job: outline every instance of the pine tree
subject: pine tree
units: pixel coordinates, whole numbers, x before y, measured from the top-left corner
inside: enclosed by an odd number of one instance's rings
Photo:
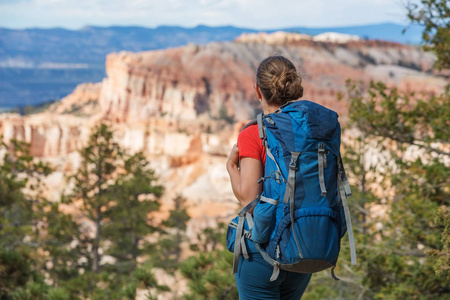
[[[425,27],[422,36],[425,50],[433,51],[437,55],[437,60],[434,66],[438,69],[450,69],[450,4],[448,0],[421,0],[419,5],[417,2],[410,1],[407,6],[408,17],[412,23],[419,24]]]
[[[61,238],[60,242],[65,240],[61,233],[67,233],[67,242],[72,239],[65,254],[56,248],[50,249],[56,263],[50,272],[57,283],[70,289],[72,297],[87,297],[93,299],[106,297],[105,289],[109,286],[110,277],[115,275],[101,272],[105,270],[100,263],[104,255],[104,250],[107,244],[103,231],[106,225],[110,220],[106,218],[105,214],[112,204],[113,200],[111,189],[123,156],[123,151],[114,140],[113,132],[110,127],[102,123],[93,128],[86,147],[82,148],[79,152],[81,156],[81,165],[74,175],[69,178],[69,186],[73,186],[73,190],[62,198],[62,202],[79,210],[66,216],[60,215],[54,215],[50,221],[61,227],[51,231],[56,239]],[[67,253],[72,253],[76,255],[69,265],[64,262]],[[71,221],[76,221],[76,226],[72,225]],[[55,272],[61,267],[59,274]],[[57,213],[56,208],[52,209]]]
[[[425,254],[431,250],[441,251],[443,247],[442,240],[442,227],[433,224],[434,215],[439,208],[447,210],[449,203],[450,172],[446,160],[450,155],[447,151],[450,132],[448,121],[450,117],[450,96],[448,87],[440,96],[433,96],[425,100],[418,99],[411,95],[400,93],[395,89],[389,89],[382,83],[372,83],[366,96],[352,99],[350,110],[350,118],[359,122],[359,129],[373,140],[386,146],[390,157],[389,165],[382,166],[390,171],[384,175],[392,186],[393,196],[390,200],[389,208],[382,233],[382,243],[378,243],[380,254],[370,267],[374,270],[366,279],[368,287],[383,295],[387,294],[397,297],[417,297],[423,295],[437,299],[450,291],[444,279],[433,272],[434,260]],[[421,153],[414,157],[410,151]]]
[[[174,200],[174,207],[170,212],[168,218],[162,222],[162,232],[160,233],[160,237],[153,255],[154,265],[158,267],[164,268],[167,272],[172,273],[179,267],[182,251],[182,243],[186,241],[185,233],[187,224],[190,218],[187,212],[186,199],[182,195],[177,195]]]
[[[234,275],[231,271],[233,262],[233,254],[228,251],[225,246],[226,227],[224,223],[220,223],[217,228],[206,228],[203,233],[199,235],[200,239],[198,244],[193,245],[193,249],[201,249],[199,253],[190,257],[185,261],[181,263],[180,268],[183,276],[188,279],[189,293],[185,295],[185,299],[190,299],[194,300],[201,299],[220,299],[227,300],[238,299],[238,295],[234,277]]]
[[[104,235],[111,245],[105,253],[115,258],[114,268],[118,268],[121,272],[126,274],[135,269],[137,257],[147,253],[152,249],[152,245],[145,237],[156,232],[159,226],[152,220],[152,214],[160,209],[159,199],[163,192],[163,187],[155,182],[157,179],[153,170],[149,168],[149,164],[142,153],[137,153],[125,159],[123,169],[111,186],[110,192],[112,196],[111,206],[106,210],[105,215],[109,220],[104,229]]]
[[[149,241],[148,236],[156,232],[158,224],[152,221],[152,214],[160,209],[159,199],[163,192],[163,187],[157,183],[157,178],[142,153],[129,154],[114,141],[113,131],[105,124],[99,124],[93,130],[86,147],[80,150],[82,160],[80,168],[70,178],[74,187],[72,193],[64,198],[63,202],[79,209],[71,215],[58,214],[57,206],[52,207],[54,213],[48,222],[55,225],[55,229],[48,229],[52,236],[63,244],[70,245],[64,249],[57,247],[47,247],[52,255],[52,267],[49,273],[53,275],[58,284],[71,291],[72,298],[87,297],[91,299],[133,299],[137,288],[151,284],[156,293],[167,288],[157,284],[149,265],[138,265],[138,258],[148,257],[153,246]],[[73,258],[63,259],[73,253]],[[73,225],[73,219],[77,224]]]
[[[27,299],[19,295],[25,295],[30,299],[43,299],[50,288],[44,281],[44,276],[38,271],[41,261],[39,252],[40,240],[40,229],[42,225],[41,217],[45,202],[40,189],[41,177],[49,175],[51,171],[49,166],[41,162],[35,162],[30,154],[28,144],[15,140],[11,140],[8,145],[2,142],[0,146],[0,150],[5,153],[0,163],[0,299]]]

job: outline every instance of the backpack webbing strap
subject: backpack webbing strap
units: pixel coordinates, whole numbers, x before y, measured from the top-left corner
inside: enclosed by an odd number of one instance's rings
[[[244,217],[239,216],[235,239],[234,250],[233,270],[233,273],[236,273],[239,262],[239,258],[241,253],[241,245],[240,240],[242,235],[244,223],[245,220]]]
[[[247,248],[245,243],[245,239],[251,239],[251,231],[253,227],[253,219],[251,215],[252,214],[246,214],[245,218],[247,221],[248,226],[250,231],[244,230],[240,241],[241,245],[242,254],[245,259],[248,259],[249,257]]]
[[[279,263],[279,262],[271,258],[265,251],[261,249],[258,243],[254,243],[256,248],[262,256],[265,261],[274,267],[273,272],[270,278],[270,280],[271,282],[276,280],[278,277],[280,272]]]
[[[352,193],[350,187],[346,173],[341,159],[341,163],[342,179],[345,191],[346,197],[348,198],[352,197]]]
[[[290,210],[291,226],[292,234],[294,237],[299,253],[300,257],[303,258],[297,237],[295,233],[294,211],[294,207],[295,201],[294,202],[295,190],[295,183],[297,163],[300,152],[291,152],[291,161],[289,165],[288,179],[287,181],[284,199],[283,201],[285,204],[290,203]]]
[[[266,151],[266,155],[269,156],[270,159],[272,159],[272,162],[273,160],[277,168],[277,172],[281,178],[282,178],[283,182],[287,182],[286,181],[282,173],[278,164],[269,147],[265,147]]]
[[[243,244],[241,239],[242,239],[244,231],[244,224],[246,217],[246,215],[250,209],[254,207],[259,201],[259,194],[255,199],[246,206],[243,208],[241,210],[238,214],[239,218],[238,219],[238,224],[236,230],[236,234],[234,248],[233,271],[233,273],[236,273],[238,267],[240,255],[242,251],[245,251],[248,259],[248,254],[246,249],[245,246],[245,240]],[[241,246],[244,245],[244,247]]]
[[[345,190],[343,181],[342,180],[342,176],[340,173],[338,176],[338,197],[342,202],[342,206],[343,204],[345,218],[349,240],[350,248],[351,259],[351,263],[352,265],[356,265],[356,252],[354,239],[352,227],[351,218]]]
[[[261,201],[269,203],[276,206],[277,204],[278,206],[279,201],[274,199],[262,196],[260,198]]]
[[[286,182],[286,181],[276,160],[270,149],[267,145],[265,127],[262,120],[263,114],[259,114],[258,113],[256,122],[258,126],[259,136],[263,141],[262,143],[266,150],[266,154],[275,164],[277,168],[277,172],[284,182]]]
[[[343,163],[342,158],[339,153],[338,160],[338,169],[341,176],[344,187],[346,197],[348,198],[352,197],[352,194],[348,180]]]
[[[247,223],[250,231],[252,230],[253,226],[254,222],[253,224],[253,218],[251,214],[246,214]]]
[[[262,119],[263,114],[261,113],[257,115],[257,122],[258,126],[259,134],[260,139],[264,139],[265,137],[264,129],[264,125]]]
[[[279,263],[276,261],[275,260],[273,272],[270,278],[271,283],[272,282],[275,281],[278,277],[280,272]]]
[[[241,240],[240,238],[241,250],[242,254],[245,259],[248,259],[249,257],[247,248],[245,242],[245,235],[242,235]],[[236,241],[235,242],[236,244]]]
[[[325,147],[323,143],[319,143],[318,154],[318,162],[319,180],[321,192],[321,195],[324,196],[327,194],[325,183],[324,172],[324,168],[328,167],[327,166],[326,156],[325,151]]]
[[[289,198],[294,199],[295,185],[295,176],[297,164],[297,161],[300,154],[300,152],[291,152],[291,161],[289,165],[288,180],[287,178],[286,189],[284,196],[283,203],[287,204],[289,200]]]

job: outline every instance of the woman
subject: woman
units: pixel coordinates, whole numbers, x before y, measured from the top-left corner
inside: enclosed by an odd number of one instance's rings
[[[300,299],[310,280],[312,274],[306,274],[281,271],[276,281],[270,282],[273,267],[267,263],[252,244],[249,248],[250,259],[240,259],[238,270],[235,276],[240,299]],[[261,194],[263,186],[258,180],[263,177],[266,153],[260,138],[257,125],[251,125],[242,131],[238,138],[237,145],[233,146],[227,162],[227,168],[230,178],[234,194],[240,203],[244,207]],[[281,106],[290,101],[298,100],[303,94],[302,80],[297,73],[294,65],[287,59],[281,56],[271,56],[262,61],[257,69],[255,89],[256,94],[261,103],[264,114],[274,113]]]

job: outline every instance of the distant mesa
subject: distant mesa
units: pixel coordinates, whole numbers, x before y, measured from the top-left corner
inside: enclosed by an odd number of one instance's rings
[[[304,40],[312,40],[312,36],[305,34],[295,33],[280,31],[276,31],[278,32],[270,33],[263,32],[257,33],[245,33],[235,39],[236,42],[249,43],[272,44],[277,45],[281,45]]]
[[[288,44],[303,41],[325,42],[345,44],[344,43],[359,41],[362,40],[359,36],[355,35],[346,34],[333,32],[327,32],[323,33],[313,36],[305,34],[289,32],[281,31],[276,31],[278,32],[270,33],[263,32],[257,33],[245,33],[236,38],[235,42],[250,43],[256,43],[278,45]]]
[[[361,39],[359,36],[355,35],[346,34],[333,32],[324,32],[326,33],[319,34],[313,37],[313,41],[318,42],[322,42],[343,43],[341,44],[351,42],[360,41]]]

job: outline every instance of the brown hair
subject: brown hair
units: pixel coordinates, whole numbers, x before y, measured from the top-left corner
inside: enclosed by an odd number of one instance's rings
[[[256,82],[260,89],[262,94],[267,101],[269,105],[282,105],[292,100],[296,100],[303,96],[302,78],[297,73],[296,69],[292,62],[282,56],[270,56],[262,61],[257,69],[256,78]]]

